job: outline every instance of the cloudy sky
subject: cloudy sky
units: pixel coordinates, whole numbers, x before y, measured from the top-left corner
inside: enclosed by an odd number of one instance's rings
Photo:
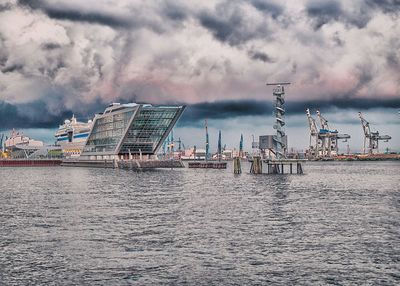
[[[0,0],[0,130],[6,131],[14,127],[23,130],[31,136],[51,142],[54,131],[64,119],[74,113],[80,118],[85,119],[102,110],[109,102],[148,102],[156,104],[174,103],[187,104],[187,109],[174,133],[182,138],[186,145],[201,144],[203,140],[202,120],[208,119],[211,131],[210,138],[216,142],[218,129],[222,129],[224,141],[229,147],[238,147],[241,132],[245,136],[245,146],[249,147],[251,137],[273,132],[272,101],[271,89],[264,83],[278,81],[289,81],[293,84],[287,89],[289,145],[299,149],[306,148],[308,140],[308,128],[304,110],[308,107],[314,111],[319,108],[329,120],[331,127],[352,136],[349,145],[354,150],[360,150],[362,132],[357,112],[362,111],[376,130],[392,135],[392,142],[381,146],[400,150],[399,117],[400,96],[400,2],[396,0],[308,0],[288,1],[260,0],[154,1],[124,0]]]

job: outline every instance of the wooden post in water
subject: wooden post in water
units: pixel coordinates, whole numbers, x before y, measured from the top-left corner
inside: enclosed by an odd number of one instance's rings
[[[255,156],[253,159],[250,171],[253,174],[262,174],[262,161],[260,157],[259,156]]]
[[[298,162],[297,165],[297,174],[303,174],[303,172],[302,168],[301,163]]]
[[[239,157],[235,157],[233,161],[234,161],[234,174],[240,174],[242,173],[241,166],[240,158]]]

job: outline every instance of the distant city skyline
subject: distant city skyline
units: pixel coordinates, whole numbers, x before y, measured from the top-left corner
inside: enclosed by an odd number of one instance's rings
[[[273,132],[272,101],[271,89],[264,84],[271,81],[289,81],[293,83],[287,90],[289,147],[303,149],[308,146],[308,127],[304,109],[321,109],[335,129],[353,136],[349,141],[351,150],[360,151],[363,133],[356,112],[363,111],[375,130],[393,137],[389,143],[381,146],[400,151],[399,123],[400,93],[400,5],[394,1],[357,0],[353,1],[335,0],[331,1],[317,0],[281,1],[268,0],[232,1],[215,0],[205,1],[150,1],[62,0],[3,0],[0,4],[0,133],[6,133],[13,128],[24,130],[29,136],[49,142],[58,125],[73,114],[83,119],[88,119],[112,102],[147,102],[155,104],[177,103],[189,105],[174,132],[190,145],[202,143],[202,126],[205,118],[209,120],[211,149],[216,148],[218,130],[222,130],[222,138],[231,148],[239,144],[240,134],[244,133],[245,149],[249,150],[251,134],[257,136]]]

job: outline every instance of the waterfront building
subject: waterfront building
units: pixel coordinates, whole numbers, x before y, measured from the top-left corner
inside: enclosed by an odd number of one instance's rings
[[[113,103],[106,108],[104,112],[96,115],[93,121],[93,125],[80,157],[81,160],[131,159],[146,156],[151,156],[156,154],[184,110],[186,106],[154,106],[150,104],[141,104],[131,103],[127,104]]]

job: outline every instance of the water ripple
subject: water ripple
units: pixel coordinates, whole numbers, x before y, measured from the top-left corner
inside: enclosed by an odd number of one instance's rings
[[[306,163],[304,176],[234,175],[230,165],[228,170],[161,170],[146,172],[137,172],[83,168],[0,168],[0,280],[2,285],[266,285],[400,285],[400,164],[396,162]],[[243,168],[248,170],[249,166],[244,162]]]

